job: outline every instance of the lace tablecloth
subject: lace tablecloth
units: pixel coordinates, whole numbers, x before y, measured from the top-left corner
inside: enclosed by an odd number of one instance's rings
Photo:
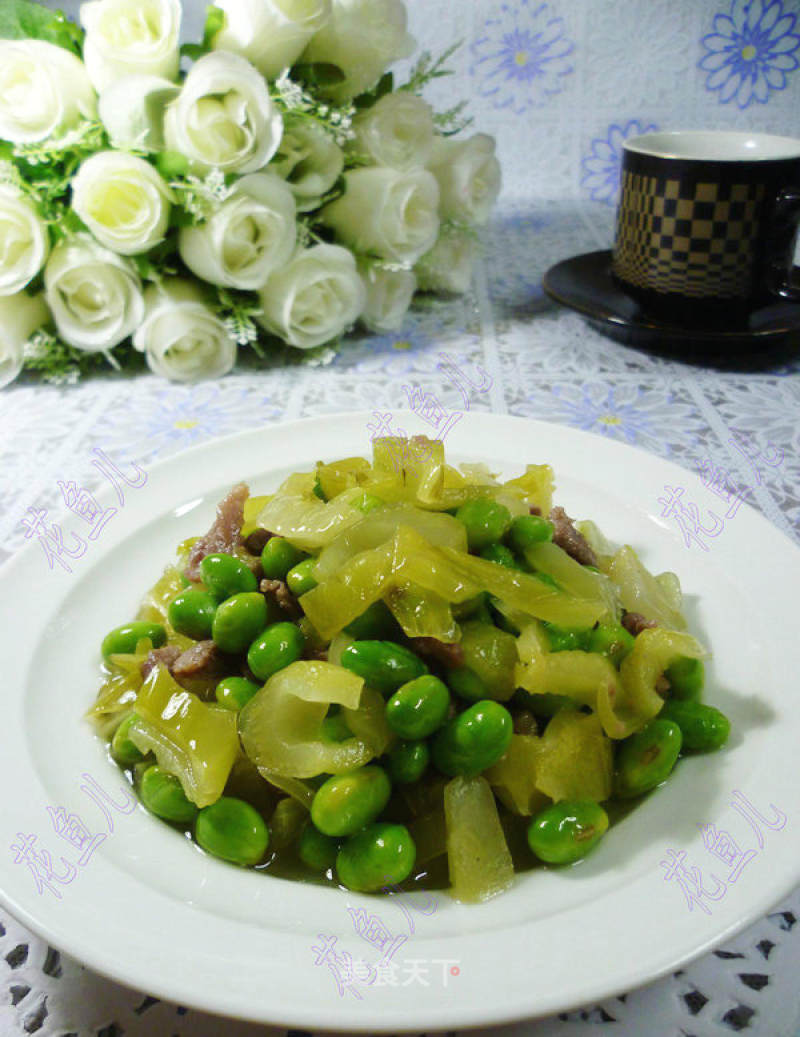
[[[434,50],[453,38],[465,38],[455,79],[435,85],[439,102],[469,95],[479,127],[497,133],[507,181],[503,202],[486,236],[486,255],[464,299],[419,303],[399,335],[356,337],[328,361],[243,369],[217,383],[182,388],[148,376],[131,379],[110,373],[75,387],[55,387],[22,380],[0,394],[0,562],[24,545],[28,508],[45,508],[54,522],[65,509],[59,481],[94,488],[100,481],[91,452],[98,447],[117,462],[132,461],[142,466],[227,433],[294,418],[365,408],[385,412],[409,406],[402,385],[416,384],[450,410],[483,409],[569,425],[644,448],[695,471],[713,472],[717,491],[737,490],[797,544],[800,531],[800,358],[761,370],[717,369],[654,357],[603,338],[577,316],[550,305],[541,288],[542,275],[552,262],[611,245],[618,153],[622,137],[649,127],[753,127],[798,135],[800,7],[797,0],[629,1],[621,6],[608,0],[579,5],[525,0],[473,0],[466,12],[441,0],[409,3],[415,34]],[[800,965],[800,890],[735,940],[676,974],[645,988],[565,1016],[481,1032],[532,1037],[610,1034],[711,1037],[738,1032],[774,1037],[794,1037],[800,1024],[796,979]],[[0,1033],[55,1037],[286,1034],[281,1031],[216,1019],[110,983],[48,946],[0,911]],[[725,46],[757,47],[758,74],[743,76]],[[490,375],[479,393],[469,384],[478,364]],[[686,564],[699,541],[688,526]]]

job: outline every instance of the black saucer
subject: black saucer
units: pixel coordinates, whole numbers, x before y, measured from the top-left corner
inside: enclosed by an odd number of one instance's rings
[[[582,314],[599,331],[620,342],[690,362],[713,363],[743,367],[758,366],[791,360],[800,348],[800,305],[779,300],[752,310],[740,325],[721,329],[711,327],[693,328],[666,322],[643,311],[639,303],[625,292],[611,276],[611,250],[602,250],[573,257],[550,268],[544,278],[544,290],[554,300]]]

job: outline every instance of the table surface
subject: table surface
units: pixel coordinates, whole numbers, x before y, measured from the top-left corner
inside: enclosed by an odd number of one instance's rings
[[[92,463],[96,447],[117,461],[143,466],[228,433],[295,418],[360,409],[389,412],[409,406],[403,385],[417,386],[454,412],[469,408],[547,420],[644,448],[694,471],[713,471],[796,543],[800,535],[800,354],[770,365],[732,363],[725,369],[657,356],[610,341],[590,328],[582,318],[549,302],[541,287],[544,271],[564,258],[611,246],[620,139],[651,127],[757,129],[800,136],[797,103],[800,72],[771,70],[737,89],[732,70],[712,71],[720,35],[764,31],[756,42],[773,37],[774,53],[800,54],[799,0],[693,2],[689,0],[597,0],[581,5],[533,0],[473,0],[465,6],[444,0],[409,0],[412,29],[425,46],[439,52],[453,38],[467,41],[455,58],[456,78],[436,83],[432,95],[441,108],[467,96],[478,128],[497,135],[506,184],[499,212],[485,235],[485,254],[469,294],[458,300],[419,302],[398,335],[354,337],[335,355],[297,364],[244,368],[216,383],[180,387],[149,376],[130,378],[111,373],[76,386],[54,387],[23,379],[0,393],[0,563],[24,546],[27,509],[45,507],[54,522],[65,512],[59,481],[93,489],[102,480]],[[742,1032],[770,1037],[794,1037],[800,1025],[796,978],[800,964],[800,890],[736,939],[672,976],[630,994],[562,1016],[481,1033],[533,1037],[611,1034],[710,1037]],[[0,1033],[66,1037],[256,1035],[284,1037],[286,1031],[222,1021],[111,983],[43,943],[0,910]],[[445,355],[476,383],[482,367],[492,386],[482,393],[455,379]],[[195,34],[204,6],[193,0],[185,5]],[[74,14],[78,0],[55,4]]]

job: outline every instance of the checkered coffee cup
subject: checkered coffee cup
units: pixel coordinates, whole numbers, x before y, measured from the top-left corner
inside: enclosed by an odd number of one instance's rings
[[[800,302],[800,282],[792,283],[794,252],[800,218],[800,140],[763,134],[691,131],[646,134],[626,141],[621,173],[621,192],[612,265],[613,274],[625,291],[637,298],[645,310],[677,320],[701,323],[740,319],[743,313],[775,296]]]

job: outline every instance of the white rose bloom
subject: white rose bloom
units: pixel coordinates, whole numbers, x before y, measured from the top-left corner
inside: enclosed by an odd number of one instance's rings
[[[426,291],[461,294],[467,291],[471,284],[473,267],[478,254],[478,243],[473,234],[446,227],[433,249],[420,259],[415,268],[420,290]]]
[[[366,289],[358,273],[353,255],[345,249],[334,245],[319,245],[298,253],[289,264],[272,275],[259,295],[263,314],[256,318],[267,330],[292,346],[305,349],[312,348],[334,339],[358,319],[366,302]]]
[[[45,295],[61,338],[73,347],[90,352],[105,351],[120,343],[136,329],[144,315],[141,282],[131,262],[104,248],[88,235],[83,234],[59,243],[53,250],[45,268]]]
[[[131,75],[118,79],[101,92],[98,103],[98,114],[115,148],[124,149],[132,147],[141,148],[150,152],[159,152],[165,149],[163,125],[166,107],[180,94],[180,87],[166,79],[148,75]]]
[[[381,76],[393,61],[411,56],[416,43],[407,31],[407,13],[403,0],[333,0],[331,19],[311,40],[303,56],[303,62],[332,63],[341,69],[345,76],[344,82],[325,88],[325,94],[338,103],[345,102],[375,86]]]
[[[27,285],[43,266],[49,251],[49,238],[47,228],[33,202],[18,187],[0,182],[0,296],[14,295]]]
[[[283,127],[282,117],[270,98],[265,79],[249,62],[237,55],[222,50],[202,56],[194,65],[188,75],[178,98],[166,112],[165,133],[168,149],[184,154],[200,172],[216,167],[228,172],[249,173],[261,169],[275,153],[280,143]]]
[[[320,124],[310,119],[287,122],[279,149],[272,161],[269,168],[285,180],[294,195],[298,211],[304,212],[317,208],[322,197],[331,190],[342,173],[344,166],[344,156],[342,151]]]
[[[93,0],[80,6],[80,21],[86,31],[83,54],[87,72],[95,88],[100,92],[117,79],[133,74],[151,75],[173,80],[177,77],[180,57],[179,43],[182,9],[180,0]]]
[[[147,364],[154,373],[175,381],[190,382],[219,377],[229,372],[235,364],[237,355],[236,345],[222,321],[204,301],[202,291],[198,285],[186,280],[176,278],[148,287],[145,293],[146,317],[132,339],[135,349],[145,353]]]
[[[153,166],[144,160],[124,152],[106,151],[94,154],[83,162],[72,182],[72,207],[99,242],[120,255],[134,255],[147,251],[163,239],[168,227],[172,194],[166,183]]]
[[[266,173],[255,173],[242,178],[236,183],[234,192],[206,222],[200,225],[181,229],[179,237],[179,249],[184,262],[196,276],[210,283],[242,290],[259,290],[274,270],[285,265],[293,255],[296,244],[296,209],[293,195],[283,180]]]
[[[439,189],[432,174],[424,170],[413,170],[405,173],[382,167],[369,167],[346,172],[346,194],[321,210],[323,222],[334,229],[340,239],[357,252],[374,254],[386,260],[403,263],[413,263],[432,247],[439,233]]]
[[[327,23],[331,14],[331,0],[217,0],[215,6],[225,11],[225,24],[212,40],[213,49],[235,52],[246,58],[267,78],[276,79],[282,71],[294,64],[313,35]]]
[[[360,318],[362,323],[370,330],[377,333],[396,331],[401,327],[416,290],[417,284],[415,275],[409,271],[399,270],[388,270],[363,260],[359,265],[359,271],[365,284],[367,294],[365,306]]]
[[[465,221],[475,224],[486,224],[501,187],[501,167],[495,156],[495,139],[485,134],[478,134],[466,140],[453,140],[440,137],[435,140],[433,152],[428,167],[437,178],[441,192],[441,218]]]
[[[19,294],[0,297],[0,389],[15,379],[22,369],[24,360],[24,346],[30,336],[49,320],[49,312],[42,295],[31,296],[21,291]]]
[[[96,97],[83,63],[73,54],[59,46],[38,40],[0,40],[0,137],[16,144],[26,144],[41,141],[67,131],[83,118],[93,118],[96,111]]]
[[[406,92],[385,94],[374,106],[357,116],[353,123],[355,136],[352,147],[355,151],[366,155],[376,164],[404,171],[426,166],[431,156],[434,139],[433,110],[423,99]]]

